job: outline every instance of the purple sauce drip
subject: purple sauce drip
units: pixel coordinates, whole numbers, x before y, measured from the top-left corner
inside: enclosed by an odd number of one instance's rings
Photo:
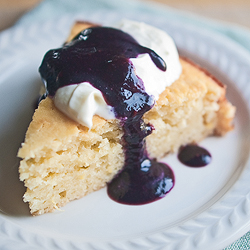
[[[153,128],[150,124],[144,124],[140,117],[135,117],[138,121],[134,123],[134,118],[129,118],[124,124],[123,128],[125,133],[123,137],[124,141],[125,155],[125,164],[122,170],[108,185],[108,193],[110,198],[120,203],[134,205],[140,205],[152,202],[164,197],[174,186],[174,174],[170,167],[164,163],[161,163],[149,158],[145,146],[145,142],[144,138],[152,132]]]
[[[108,193],[111,198],[116,201],[120,203],[132,205],[140,205],[149,203],[157,200],[164,197],[174,186],[174,175],[170,167],[169,167],[164,163],[157,162],[157,161],[147,158],[143,161],[137,160],[129,165],[131,167],[126,167],[123,171],[116,176],[108,186]]]
[[[160,199],[174,187],[174,175],[171,169],[165,164],[149,158],[146,149],[145,137],[152,133],[153,126],[149,124],[145,124],[142,118],[143,114],[152,108],[154,104],[154,97],[147,94],[144,87],[143,81],[135,74],[134,67],[130,59],[138,57],[138,55],[148,53],[155,65],[162,71],[166,71],[166,65],[163,59],[150,49],[139,45],[135,39],[128,34],[116,29],[101,27],[95,27],[86,29],[77,35],[71,42],[67,43],[61,48],[48,51],[45,56],[39,70],[47,89],[47,94],[53,97],[58,88],[68,85],[84,82],[88,82],[101,91],[107,104],[113,107],[115,112],[116,118],[120,119],[124,132],[122,140],[125,156],[125,163],[123,168],[117,175],[108,185],[108,195],[114,200],[121,203],[138,205],[148,203]]]
[[[163,59],[157,55],[154,51],[139,45],[131,36],[117,29],[101,27],[95,27],[84,30],[80,33],[70,42],[65,44],[62,48],[51,50],[47,52],[39,69],[42,77],[45,80],[48,94],[53,97],[58,88],[68,85],[84,82],[88,82],[101,91],[106,102],[115,109],[116,117],[121,118],[129,117],[133,111],[137,112],[145,108],[144,113],[152,107],[154,102],[153,97],[148,95],[145,91],[143,82],[135,73],[133,63],[128,59],[138,57],[138,55],[148,53],[155,64],[160,70],[166,71],[166,65]]]
[[[190,144],[180,148],[178,155],[178,159],[184,164],[191,167],[202,167],[208,165],[211,161],[212,158],[211,155],[206,149],[199,146],[195,144]]]

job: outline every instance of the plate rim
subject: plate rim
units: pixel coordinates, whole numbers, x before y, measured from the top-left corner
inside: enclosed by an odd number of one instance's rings
[[[119,247],[122,249],[133,249],[131,247],[145,246],[155,247],[164,246],[169,239],[166,239],[166,232],[163,230],[154,237],[153,235],[129,240],[122,242],[107,242],[103,245],[98,243],[88,242],[79,242],[74,246],[77,250],[77,244],[84,245],[85,249],[116,249]],[[214,40],[218,39],[222,45],[223,42],[230,48],[237,50],[237,51],[245,62],[250,66],[250,54],[247,50],[237,43],[223,35],[218,34],[211,31],[203,30],[195,26],[181,22],[176,22],[172,23],[168,21],[168,25],[172,25],[173,27],[184,26],[185,28],[190,34],[197,33],[206,38]],[[13,234],[18,235],[19,240],[24,244],[28,244],[25,233],[21,233],[19,228],[14,229],[0,214],[0,234],[0,238],[7,238],[4,240],[9,240],[9,230],[18,230]],[[24,35],[24,30],[28,28],[20,24],[1,33],[0,34],[0,47],[7,42],[1,43],[1,39],[5,39],[15,33],[19,33],[13,41],[18,43],[18,39]],[[235,233],[230,235],[230,244],[237,239],[250,229],[250,214],[246,212],[245,218],[246,216],[248,219],[248,223],[245,223],[244,228],[243,228]],[[102,11],[94,14],[88,13],[86,19],[90,20],[100,18],[100,20],[105,16],[110,14],[110,12]],[[74,20],[79,19],[79,15],[70,15],[62,18],[59,22],[59,26],[70,21],[73,23]],[[250,208],[250,189],[243,202],[245,207]],[[64,249],[61,243],[55,239],[50,239],[51,243],[50,242],[51,247],[53,244],[57,245],[57,249]],[[157,26],[163,25],[167,21],[163,18],[159,18],[154,24]],[[148,15],[141,15],[140,18],[135,18],[131,17],[131,19],[139,19],[143,21],[151,20]],[[228,225],[233,222],[233,213],[237,217],[238,212],[234,209],[232,209],[232,218],[227,221]],[[241,176],[233,186],[240,185],[239,182],[245,182],[246,177]],[[50,20],[43,24],[45,28],[51,25],[55,25],[54,20]],[[34,31],[35,27],[40,26],[40,22],[34,24],[28,29],[31,29],[31,35]],[[247,167],[242,171],[249,172],[248,176],[250,176],[250,163],[248,158]],[[225,242],[216,243],[216,249],[218,249],[225,246]],[[176,249],[182,245],[177,242],[176,246],[171,242],[172,248],[167,249]],[[199,247],[200,241],[197,239],[192,238],[192,244],[196,242],[196,246]],[[119,20],[119,14],[112,13],[113,17]],[[249,113],[250,102],[245,99]],[[187,239],[181,243],[183,244],[187,244]],[[222,224],[218,223],[218,227],[221,229]],[[10,45],[4,47],[7,49],[7,53]],[[232,190],[225,193],[229,195]],[[75,243],[71,242],[73,247]],[[202,234],[199,235],[203,238]],[[212,209],[214,205],[210,207]],[[220,202],[226,197],[223,198]]]

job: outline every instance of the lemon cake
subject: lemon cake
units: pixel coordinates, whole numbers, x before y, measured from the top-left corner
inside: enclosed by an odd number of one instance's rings
[[[70,201],[80,198],[107,185],[132,161],[138,161],[133,158],[139,153],[143,163],[143,173],[148,171],[149,159],[156,161],[169,153],[176,152],[183,145],[199,142],[206,137],[212,135],[223,135],[234,128],[232,124],[235,113],[235,108],[226,98],[226,88],[204,70],[187,59],[178,57],[181,71],[177,78],[158,95],[156,99],[150,99],[152,95],[148,95],[148,108],[144,110],[145,103],[138,108],[133,110],[133,121],[126,125],[132,112],[122,116],[120,110],[114,112],[112,104],[91,116],[91,120],[83,123],[80,118],[74,119],[75,112],[72,117],[56,106],[60,101],[54,101],[58,96],[48,94],[46,98],[40,102],[27,131],[25,139],[19,150],[18,155],[21,159],[19,170],[21,179],[27,189],[24,195],[24,201],[29,203],[31,215],[39,215],[47,212],[51,212],[63,206]],[[73,30],[72,38],[81,31],[87,28],[88,32],[81,32],[82,40],[87,39],[90,24],[78,23]],[[132,133],[130,126],[135,124],[139,120],[138,131]],[[144,132],[139,141],[135,142],[131,139]],[[55,57],[64,57],[57,51],[53,51]],[[71,38],[66,46],[70,47],[75,42]],[[104,101],[96,94],[97,103]],[[139,83],[139,88],[144,97],[144,90]],[[137,148],[136,154],[132,153],[133,148]],[[105,102],[107,97],[103,93]],[[129,200],[126,204],[133,203]],[[141,149],[138,145],[143,145]],[[103,115],[106,111],[107,116]]]

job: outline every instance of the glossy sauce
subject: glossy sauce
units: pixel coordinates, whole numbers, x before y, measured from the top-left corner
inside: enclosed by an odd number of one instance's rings
[[[211,154],[204,148],[199,146],[195,144],[187,144],[189,145],[183,146],[181,147],[178,154],[178,159],[179,159],[181,163],[190,167],[203,167],[207,165],[211,162],[212,158]]]
[[[125,163],[123,168],[119,174],[108,184],[108,195],[114,200],[121,203],[136,205],[148,203],[159,199],[163,197],[173,188],[175,179],[173,172],[169,166],[165,164],[149,158],[146,150],[145,137],[153,132],[153,126],[149,124],[145,124],[142,119],[143,114],[152,108],[154,104],[154,97],[147,94],[144,87],[143,81],[135,74],[134,67],[129,58],[137,58],[140,54],[148,53],[156,67],[163,71],[166,71],[166,65],[163,59],[150,49],[140,45],[128,34],[116,29],[101,27],[95,27],[84,30],[74,38],[71,42],[66,44],[61,48],[48,51],[40,67],[40,73],[45,82],[47,89],[47,94],[53,98],[58,88],[68,85],[84,82],[88,82],[101,91],[107,104],[114,107],[116,118],[120,119],[124,132],[122,142],[125,154]]]

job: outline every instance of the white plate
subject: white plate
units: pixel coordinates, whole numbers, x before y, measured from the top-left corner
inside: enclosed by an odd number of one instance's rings
[[[45,52],[51,48],[60,46],[66,37],[74,18],[70,17],[65,17],[60,20],[43,23],[35,23],[28,27],[18,26],[4,32],[0,36],[0,166],[0,209],[4,210],[0,215],[0,249],[41,249],[63,249],[68,250],[87,249],[145,249],[192,250],[198,249],[207,250],[223,249],[250,229],[250,173],[249,152],[250,142],[249,138],[250,74],[250,56],[245,50],[225,37],[189,26],[184,23],[173,23],[160,19],[152,21],[151,16],[131,16],[132,19],[142,20],[166,30],[175,39],[181,54],[187,55],[206,68],[228,86],[228,97],[238,109],[235,121],[235,130],[222,138],[211,137],[201,143],[212,153],[213,161],[209,166],[197,169],[185,167],[178,162],[176,155],[170,155],[164,159],[174,170],[176,178],[176,184],[173,190],[163,199],[154,203],[142,206],[129,206],[116,203],[108,198],[105,188],[79,200],[71,202],[60,211],[36,217],[29,216],[27,204],[22,203],[22,196],[24,189],[22,183],[18,181],[16,152],[24,137],[25,132],[31,118],[38,95],[40,80],[37,69]],[[120,18],[119,13],[99,13],[84,15],[84,19],[92,21],[109,23]]]

